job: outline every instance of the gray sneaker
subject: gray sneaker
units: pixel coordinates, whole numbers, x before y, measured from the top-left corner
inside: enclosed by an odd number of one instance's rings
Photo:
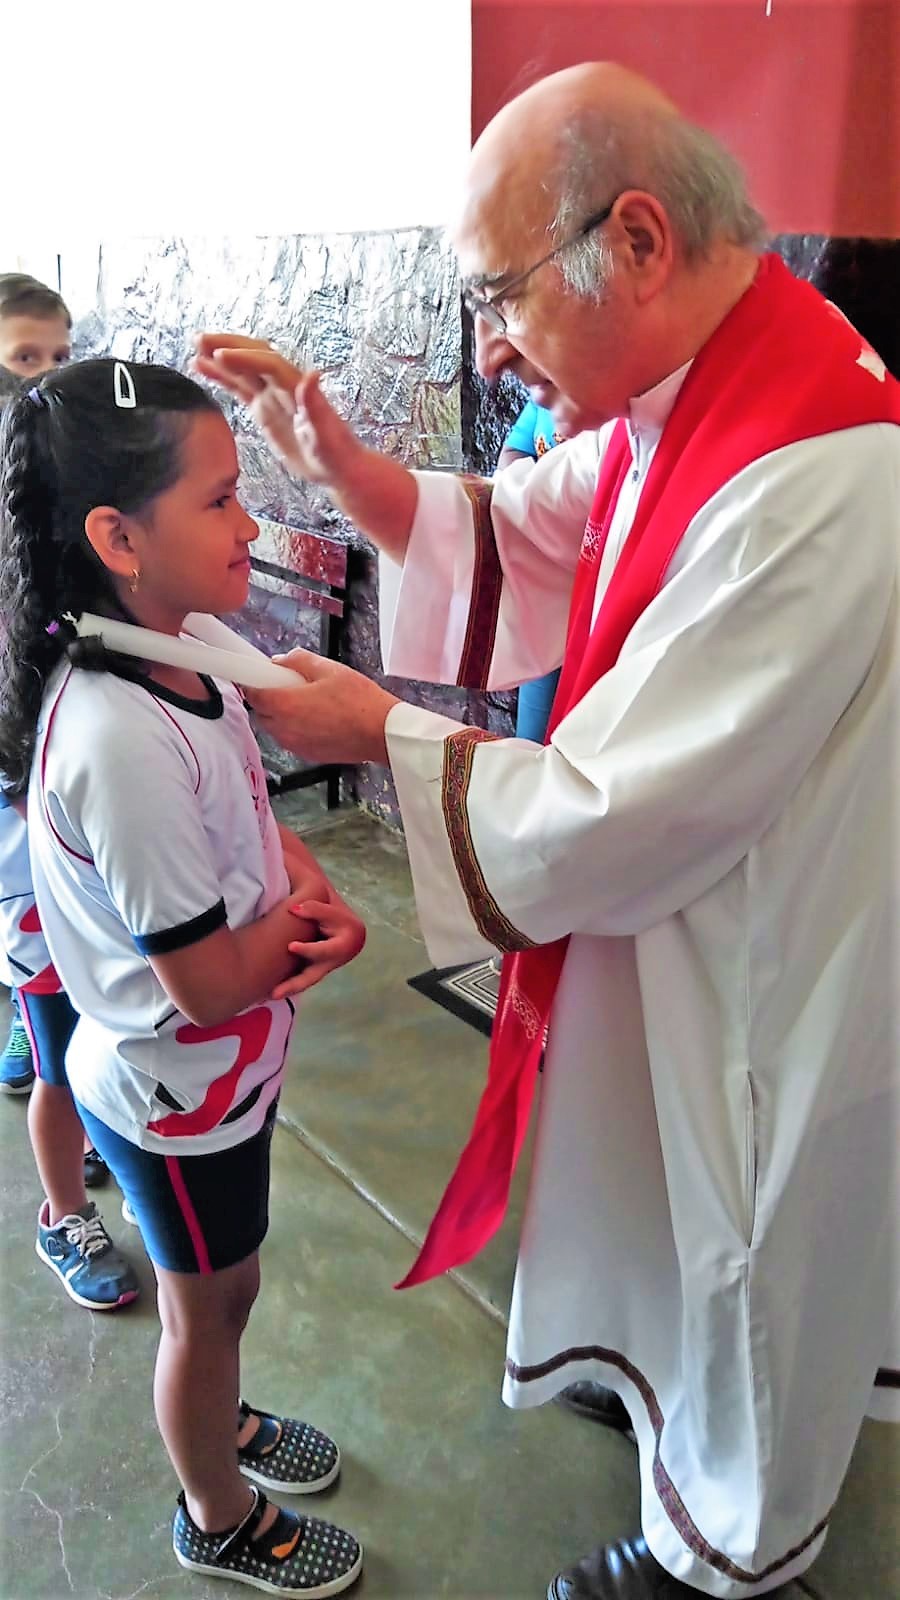
[[[139,1293],[138,1279],[131,1265],[112,1243],[94,1203],[90,1200],[76,1213],[63,1218],[53,1227],[48,1226],[49,1203],[45,1200],[39,1213],[35,1252],[57,1275],[70,1298],[81,1306],[91,1310],[113,1310],[134,1301]]]

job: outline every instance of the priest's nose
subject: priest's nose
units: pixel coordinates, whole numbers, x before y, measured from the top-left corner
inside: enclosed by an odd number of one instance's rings
[[[476,315],[474,320],[475,353],[476,367],[483,379],[489,380],[498,378],[508,365],[519,357],[519,353],[509,341],[505,333],[496,330],[481,316]]]

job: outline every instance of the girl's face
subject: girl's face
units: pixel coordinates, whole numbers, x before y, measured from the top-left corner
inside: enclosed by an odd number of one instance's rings
[[[178,628],[187,612],[225,613],[239,609],[247,600],[250,574],[250,546],[258,536],[258,527],[237,499],[238,461],[231,430],[220,412],[199,412],[190,422],[182,448],[182,472],[175,485],[155,498],[144,519],[123,519],[139,578],[135,593],[123,592],[127,605],[144,625],[170,631]]]

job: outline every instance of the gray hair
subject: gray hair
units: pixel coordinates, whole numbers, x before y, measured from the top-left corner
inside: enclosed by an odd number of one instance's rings
[[[764,220],[749,200],[742,170],[729,153],[710,133],[672,113],[657,112],[636,117],[626,127],[582,111],[564,129],[555,177],[549,176],[545,186],[559,197],[549,231],[556,244],[571,236],[587,218],[627,188],[641,189],[655,196],[665,208],[687,263],[707,257],[714,242],[721,239],[759,252],[768,236]],[[600,297],[613,269],[612,252],[599,229],[572,245],[558,259],[565,283],[580,297]]]

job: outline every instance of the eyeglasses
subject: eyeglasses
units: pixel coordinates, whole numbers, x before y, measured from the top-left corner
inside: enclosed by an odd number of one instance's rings
[[[473,316],[481,316],[495,332],[503,333],[507,332],[507,322],[498,305],[514,290],[518,288],[540,268],[605,223],[609,218],[619,197],[617,196],[606,208],[589,216],[576,232],[523,272],[517,275],[504,284],[491,296],[486,296],[471,288],[464,288],[464,303]]]

